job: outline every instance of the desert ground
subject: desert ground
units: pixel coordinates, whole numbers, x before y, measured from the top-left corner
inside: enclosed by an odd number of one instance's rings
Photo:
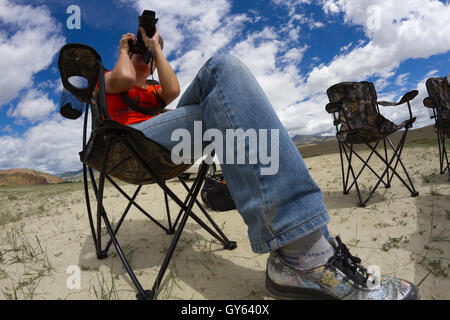
[[[347,195],[342,194],[341,170],[338,153],[305,156],[305,161],[313,178],[322,189],[331,220],[329,228],[333,235],[339,235],[353,254],[361,258],[365,266],[378,265],[382,274],[403,277],[419,286],[422,299],[450,299],[450,186],[447,175],[439,175],[438,152],[436,143],[416,139],[405,148],[402,158],[420,195],[414,199],[395,177],[390,189],[379,187],[365,209],[358,207],[354,189]],[[97,260],[88,222],[82,182],[50,185],[14,187],[0,187],[0,299],[135,299],[135,289],[112,246],[107,259]],[[160,289],[158,299],[271,299],[264,287],[266,261],[268,254],[253,254],[247,236],[247,227],[237,211],[217,212],[209,210],[212,216],[230,239],[238,242],[238,248],[232,251],[226,250],[190,218]],[[160,264],[172,238],[164,232],[133,207],[117,236],[144,289],[151,289]],[[167,223],[162,190],[154,185],[144,186],[136,201],[163,223]],[[109,184],[105,192],[105,207],[113,222],[117,222],[128,202]],[[362,175],[360,185],[365,194],[374,184],[374,176]],[[167,182],[182,199],[186,193],[182,185],[176,180]],[[135,186],[120,184],[127,192],[133,193]],[[72,279],[80,269],[79,289]],[[170,202],[173,215],[178,213],[176,205]],[[382,169],[381,162],[373,161],[375,167]],[[194,212],[201,216],[201,211],[194,207]]]

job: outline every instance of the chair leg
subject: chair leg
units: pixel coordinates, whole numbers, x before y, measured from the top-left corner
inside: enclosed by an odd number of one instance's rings
[[[447,171],[449,175],[449,182],[450,180],[450,165],[447,153],[446,144],[446,135],[437,133],[438,140],[439,154],[440,170],[440,174],[444,174]]]
[[[114,235],[117,235],[118,232],[131,207],[133,203],[133,202],[139,193],[142,187],[142,185],[140,185],[136,190],[123,213],[117,224],[114,229]],[[112,239],[111,237],[107,244],[104,251],[107,253],[112,243]],[[108,177],[107,175],[108,180],[112,180]]]
[[[166,192],[164,190],[164,197],[166,209],[166,213],[168,221],[169,228],[167,233],[169,234],[173,234],[175,231],[175,229],[173,225],[171,220],[170,209],[168,201],[168,196]]]
[[[392,172],[391,180],[393,175],[397,176],[406,188],[411,192],[411,196],[415,197],[419,195],[419,194],[415,189],[412,181],[403,163],[400,159],[406,138],[408,130],[406,129],[396,149],[388,137],[386,139],[390,146],[393,150],[393,155],[388,163],[385,158],[374,149],[367,141],[365,142],[368,147],[371,148],[378,158],[386,164],[386,168],[374,188],[372,189],[367,198],[363,203],[364,206],[369,200],[378,187],[382,180],[390,169]],[[409,182],[409,185],[405,182],[403,178],[396,172],[396,168],[398,163],[401,165]],[[396,160],[396,164],[395,167],[391,167],[394,160]]]
[[[111,137],[106,137],[105,142],[105,152],[104,157],[102,160],[101,168],[100,172],[98,190],[94,190],[97,195],[97,256],[99,259],[103,259],[107,257],[107,253],[101,250],[102,244],[101,230],[102,214],[104,214],[103,201],[103,197],[105,178],[106,174],[107,160],[109,154],[111,142]],[[92,182],[95,183],[95,180]]]
[[[85,197],[87,209],[88,216],[92,237],[96,251],[97,252],[98,252],[96,238],[97,240],[94,223],[93,221],[91,208],[89,194],[88,186],[87,167],[84,163],[83,166],[83,175],[84,183]]]
[[[197,198],[194,198],[197,205],[207,219],[219,235],[218,235],[199,219],[197,219],[195,215],[191,217],[214,237],[218,240],[223,244],[225,249],[232,250],[236,248],[237,246],[235,241],[230,241],[220,228],[219,228],[215,222],[198,200]],[[180,180],[183,185],[188,192],[190,190],[189,189],[185,182],[180,177]]]
[[[344,145],[346,144],[342,144],[342,149],[346,158],[348,166],[347,171],[346,177],[345,179],[344,194],[348,194],[350,190],[353,186],[354,185],[356,189],[359,202],[360,206],[362,206],[362,199],[361,194],[358,183],[358,179],[359,175],[355,175],[352,164],[352,159],[354,152],[354,145],[352,144],[349,146]],[[350,187],[348,187],[349,175],[351,173],[353,178],[353,182]],[[347,152],[347,147],[349,150],[349,152]]]
[[[133,283],[138,291],[137,298],[140,299],[152,299],[153,297],[149,290],[144,290],[141,285],[133,271],[122,250],[116,237],[108,218],[104,211],[101,214],[102,217],[108,232],[110,236],[117,253]]]
[[[386,168],[386,175],[387,183],[385,184],[386,188],[390,188],[391,186],[391,179],[389,177],[389,169],[387,165]],[[388,160],[387,148],[386,143],[386,138],[384,138],[383,141],[383,145],[385,153],[385,157],[386,163]]]
[[[364,164],[356,176],[357,180],[366,167],[379,179],[382,178],[378,174],[369,164],[370,159],[371,159],[374,154],[373,150],[377,148],[379,141],[372,147],[372,150],[368,157],[364,160],[355,150],[353,150],[353,154]],[[389,188],[389,183],[391,182],[387,181],[386,183],[382,180],[380,182],[384,184],[386,188]],[[352,188],[353,184],[347,189],[349,190]],[[387,155],[386,154],[386,159],[387,159]],[[387,160],[386,161],[387,164]]]
[[[338,141],[340,157],[341,167],[342,178],[343,190],[343,194],[348,194],[346,181],[345,174],[344,164],[343,153],[343,148],[344,148],[343,144],[339,141]]]
[[[152,290],[153,295],[156,296],[159,290],[160,285],[163,278],[166,270],[169,264],[178,242],[188,219],[191,214],[191,211],[195,202],[195,200],[199,193],[202,183],[198,183],[205,178],[206,174],[206,167],[202,167],[199,175],[194,183],[194,189],[192,195],[189,200],[186,210],[184,212],[177,230],[171,243],[167,254],[162,264],[161,268],[155,281]]]
[[[123,196],[143,214],[159,227],[165,231],[166,233],[170,234],[169,230],[149,214],[131,198],[116,184],[108,175],[107,177],[109,181]]]
[[[402,140],[400,144],[399,150],[396,151],[396,150],[390,139],[388,137],[386,138],[390,145],[393,150],[394,154],[397,159],[396,161],[396,165],[394,166],[393,173],[395,173],[401,181],[407,188],[411,193],[411,196],[416,197],[420,194],[416,191],[416,190],[412,181],[401,159],[401,155],[403,150],[405,141],[406,141],[406,137],[408,130],[407,128],[402,136]],[[397,163],[401,163],[400,164],[408,180],[409,184],[409,185],[397,174],[396,173]]]

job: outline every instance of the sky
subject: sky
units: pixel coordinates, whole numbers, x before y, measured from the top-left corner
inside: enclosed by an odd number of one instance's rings
[[[14,0],[0,0],[0,169],[27,168],[57,174],[82,168],[78,155],[82,146],[82,118],[75,120],[64,119],[59,113],[59,104],[62,87],[57,66],[58,52],[65,43],[81,43],[91,46],[99,53],[106,68],[112,69],[118,56],[119,41],[123,33],[136,33],[138,17],[144,9],[155,11],[158,18],[158,28],[165,42],[164,53],[178,76],[182,94],[203,64],[213,55],[223,53],[233,54],[247,64],[266,93],[281,121],[291,135],[334,135],[334,129],[330,115],[324,110],[328,101],[326,90],[334,84],[345,81],[369,81],[375,84],[379,100],[397,101],[409,90],[418,90],[419,94],[412,103],[413,112],[417,119],[414,129],[432,124],[422,100],[427,96],[425,81],[433,76],[447,76],[450,72],[450,2],[446,0],[259,0],[252,1],[232,0],[116,0],[107,1],[43,0],[28,1]],[[384,116],[398,123],[409,117],[407,106],[381,109]],[[79,7],[80,23],[74,26],[73,5]],[[167,107],[175,108],[178,98]]]

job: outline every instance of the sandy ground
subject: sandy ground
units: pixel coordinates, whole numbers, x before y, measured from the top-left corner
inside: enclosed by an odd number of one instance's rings
[[[421,196],[414,199],[395,177],[391,189],[379,188],[366,208],[358,208],[354,190],[344,197],[342,192],[339,154],[334,154],[304,159],[311,174],[321,188],[331,219],[329,229],[333,235],[340,235],[353,254],[359,256],[365,265],[378,265],[382,273],[399,276],[419,285],[423,299],[450,299],[450,280],[448,276],[450,260],[450,185],[446,176],[438,173],[437,149],[433,147],[404,149],[403,159]],[[9,222],[0,226],[0,299],[135,299],[135,290],[113,247],[106,260],[97,260],[88,222],[81,184],[64,184],[57,187],[32,187],[35,189],[1,189],[2,215],[20,214]],[[190,219],[161,286],[158,299],[270,299],[264,287],[266,254],[258,255],[251,252],[247,236],[247,228],[238,212],[209,212],[229,238],[238,242],[238,248],[233,251],[224,250],[221,245]],[[159,229],[136,209],[132,208],[118,235],[122,246],[144,288],[150,289],[172,237]],[[136,201],[166,225],[163,191],[152,185],[143,188]],[[117,222],[128,202],[111,187],[107,187],[105,205],[113,222]],[[168,182],[179,195],[185,195],[184,189],[179,182]],[[375,182],[369,175],[361,186],[366,192]],[[80,289],[76,288],[76,280],[77,270],[80,271]],[[171,202],[172,214],[178,213],[175,203]],[[135,186],[124,186],[125,190],[132,193]]]

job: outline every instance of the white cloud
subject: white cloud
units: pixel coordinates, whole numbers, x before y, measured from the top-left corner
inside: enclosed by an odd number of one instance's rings
[[[41,171],[53,173],[59,173],[69,170],[76,170],[82,168],[78,155],[82,148],[82,118],[75,120],[61,119],[60,115],[56,115],[52,118],[42,122],[31,128],[21,137],[5,136],[0,136],[0,169],[13,168],[32,168]]]
[[[196,0],[168,0],[164,1],[138,0],[133,2],[127,1],[120,1],[125,4],[131,4],[140,12],[145,9],[150,8],[155,11],[158,18],[159,18],[158,27],[161,34],[166,41],[164,50],[167,56],[178,48],[181,44],[185,43],[190,48],[198,46],[202,42],[209,41],[216,32],[224,36],[237,29],[230,23],[228,31],[222,28],[230,22],[227,18],[231,6],[229,2],[225,0],[200,1]],[[221,42],[216,40],[224,46],[231,40],[224,37]],[[216,47],[221,45],[216,43]]]
[[[353,43],[354,42],[351,42],[345,46],[341,48],[340,47],[340,52],[346,52],[352,47]]]
[[[10,125],[5,125],[1,131],[4,132],[9,133],[13,133],[13,130]]]
[[[424,107],[423,100],[428,97],[428,93],[426,87],[426,83],[427,79],[433,77],[437,76],[438,70],[433,70],[429,72],[419,81],[414,89],[418,90],[419,94],[411,103],[412,110],[414,115],[417,119],[414,125],[416,127],[420,127],[432,124],[434,123],[434,120],[431,120],[428,113],[428,108]]]
[[[55,111],[57,107],[53,101],[48,98],[48,94],[38,90],[34,89],[30,89],[20,100],[15,108],[10,110],[7,115],[17,118],[24,118],[33,123],[47,119],[50,114]]]
[[[272,0],[273,5],[287,7],[288,17],[286,24],[266,28],[249,34],[242,40],[236,42],[236,35],[241,34],[243,26],[249,21],[249,16],[240,16],[241,25],[235,25],[233,31],[226,34],[221,26],[232,20],[235,16],[230,14],[228,2],[219,0],[206,2],[202,1],[193,2],[186,0],[177,5],[181,8],[189,4],[191,10],[181,15],[178,8],[172,8],[172,1],[156,4],[156,10],[163,17],[177,18],[177,24],[165,27],[169,34],[178,35],[172,37],[171,41],[178,41],[178,47],[187,44],[188,50],[177,52],[177,57],[171,64],[176,67],[182,88],[186,88],[200,67],[211,55],[228,46],[229,52],[236,55],[247,64],[268,96],[283,123],[291,134],[303,133],[308,134],[332,132],[331,119],[324,109],[328,99],[325,92],[329,86],[342,81],[361,81],[374,76],[379,78],[375,83],[378,91],[388,88],[400,64],[407,59],[424,58],[450,50],[450,44],[448,18],[449,6],[434,0],[404,0],[394,1],[382,0],[376,2],[382,13],[380,19],[380,28],[373,31],[368,23],[374,10],[368,10],[374,1],[327,0],[321,1],[324,12],[332,18],[342,12],[346,24],[362,27],[368,39],[357,39],[342,49],[329,63],[316,65],[306,77],[302,75],[298,65],[309,45],[299,43],[302,25],[308,28],[322,27],[324,22],[316,21],[302,10],[302,6],[310,4],[311,1],[294,0],[290,1]],[[200,32],[193,33],[191,38],[186,42],[193,18],[196,22],[195,26]],[[213,12],[208,14],[216,20],[210,21],[200,18],[206,7]],[[392,81],[404,84],[408,77],[404,73]],[[137,1],[137,7],[141,11],[150,1]],[[401,114],[395,114],[394,121],[404,120]],[[425,26],[423,33],[420,26]]]
[[[402,87],[406,85],[409,77],[410,75],[410,73],[405,73],[398,75],[395,81],[395,84],[398,86]]]
[[[2,89],[0,92],[0,106],[5,104],[14,99],[18,96],[20,91],[32,85],[32,77],[38,72],[45,69],[49,66],[57,52],[64,43],[64,39],[60,34],[61,26],[55,19],[51,17],[49,9],[44,6],[34,7],[30,5],[22,5],[14,4],[7,0],[0,0],[0,24],[2,28],[2,32],[0,32],[0,86]]]
[[[344,81],[363,81],[373,76],[381,78],[376,82],[378,92],[388,87],[389,83],[388,79],[394,76],[401,63],[408,59],[427,58],[433,55],[445,53],[450,50],[450,24],[450,5],[436,0],[379,0],[373,8],[374,1],[368,0],[353,1],[349,0],[325,0],[321,2],[325,13],[333,16],[338,13],[342,13],[346,24],[362,27],[369,41],[358,41],[357,45],[349,52],[337,54],[330,63],[314,67],[306,81],[301,87],[304,91],[306,99],[313,102],[316,94],[325,96],[326,89],[334,84]],[[413,103],[413,111],[419,115],[423,114],[423,105],[418,96]],[[398,121],[405,119],[404,113],[395,111],[391,115],[391,119]],[[315,119],[324,119],[328,116],[321,105],[321,111],[315,111]],[[407,75],[403,74],[396,79],[398,84],[406,84]],[[406,92],[398,92],[394,98],[398,98]],[[423,123],[428,121],[418,120],[416,127]]]
[[[373,6],[374,1],[366,0],[355,1],[345,0],[328,0],[323,2],[323,8],[325,12],[329,12],[331,7],[338,8],[343,13],[346,23],[363,27],[366,34],[370,41],[366,44],[359,45],[348,54],[336,57],[329,65],[313,70],[308,81],[312,90],[317,88],[321,84],[326,86],[345,79],[364,79],[373,75],[379,75],[385,78],[399,67],[400,63],[408,59],[427,58],[433,55],[448,52],[450,48],[450,39],[448,35],[450,31],[450,5],[436,0],[380,0]]]
[[[374,84],[375,87],[377,91],[381,91],[386,88],[390,85],[390,81],[384,78],[379,78],[381,79],[376,80]]]

